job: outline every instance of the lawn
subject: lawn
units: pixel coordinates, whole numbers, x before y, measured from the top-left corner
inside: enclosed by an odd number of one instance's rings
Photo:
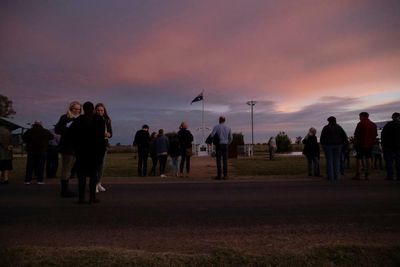
[[[247,158],[229,159],[230,164],[231,163],[236,176],[258,177],[277,176],[307,176],[307,164],[306,159],[302,156],[296,156],[280,155],[278,154],[274,160],[268,160],[266,155],[258,155],[254,157]],[[127,178],[132,177],[137,177],[137,157],[132,153],[108,153],[104,173],[104,177],[123,177]],[[25,174],[26,157],[15,157],[13,161],[14,169],[11,176],[22,180]],[[351,177],[354,175],[355,167],[355,158],[351,158],[350,169],[345,169],[346,177]],[[321,157],[320,166],[322,175],[325,175],[325,161],[324,157]],[[378,170],[372,170],[372,175],[379,176],[384,176],[384,171]],[[192,169],[195,168],[196,156],[192,160]],[[167,164],[167,173],[170,169],[170,164]],[[151,162],[149,158],[148,165],[149,169],[151,166]],[[212,168],[215,168],[214,161]],[[58,176],[60,172],[60,168],[59,167]]]

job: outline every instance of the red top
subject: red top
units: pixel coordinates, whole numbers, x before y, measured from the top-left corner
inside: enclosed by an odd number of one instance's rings
[[[376,139],[377,135],[377,125],[367,118],[361,118],[360,122],[358,123],[354,134],[355,142],[356,147],[365,148],[372,148]]]

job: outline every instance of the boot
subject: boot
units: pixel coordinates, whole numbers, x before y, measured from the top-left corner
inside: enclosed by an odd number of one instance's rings
[[[76,197],[76,193],[70,191],[68,187],[69,187],[69,181],[67,180],[61,180],[61,196],[65,198],[69,198]]]

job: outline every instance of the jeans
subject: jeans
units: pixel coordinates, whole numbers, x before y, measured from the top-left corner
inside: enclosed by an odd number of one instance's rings
[[[221,178],[221,173],[223,173],[223,177],[226,178],[227,176],[227,163],[228,149],[228,145],[226,144],[220,144],[216,146],[216,155],[217,173],[217,178]],[[222,160],[222,171],[221,168],[221,158]]]
[[[171,157],[172,163],[172,170],[173,176],[177,176],[178,174],[178,168],[179,156],[173,156],[175,157]]]
[[[164,154],[166,155],[158,155],[159,166],[160,174],[160,175],[164,175],[165,173],[165,169],[167,160],[167,156],[169,155]]]
[[[319,162],[319,158],[317,157],[307,157],[308,169],[308,175],[311,176],[319,176],[320,174]]]
[[[337,180],[339,179],[340,171],[341,159],[340,161],[341,155],[341,149],[342,149],[341,145],[327,145],[323,146],[325,154],[326,159],[327,179],[333,181],[333,180]]]
[[[384,149],[384,157],[386,164],[387,178],[391,179],[394,177],[393,164],[395,165],[396,173],[396,177],[399,181],[400,179],[400,150],[386,149]]]
[[[28,152],[27,154],[26,173],[25,178],[25,182],[31,182],[32,180],[33,172],[36,176],[38,182],[43,182],[44,178],[44,174],[46,158],[46,153],[38,153]]]

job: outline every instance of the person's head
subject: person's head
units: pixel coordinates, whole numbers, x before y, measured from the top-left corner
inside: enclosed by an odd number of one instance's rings
[[[163,129],[159,129],[158,134],[160,136],[164,134],[164,130]]]
[[[94,114],[94,106],[92,102],[88,101],[84,103],[83,106],[83,110],[85,115],[90,115]]]
[[[149,126],[146,124],[145,123],[142,127],[142,130],[149,131]]]
[[[336,118],[334,116],[330,116],[327,120],[329,123],[330,124],[336,124]]]
[[[69,107],[67,111],[67,117],[70,118],[74,118],[78,117],[81,113],[81,104],[77,101],[72,101],[69,106]]]
[[[309,135],[314,136],[316,135],[317,130],[313,127],[312,126],[309,130]]]
[[[157,133],[156,132],[152,132],[151,134],[151,138],[155,138],[157,135]]]
[[[360,121],[361,119],[365,119],[369,118],[369,113],[365,112],[361,112],[359,115]]]
[[[32,124],[32,128],[38,128],[39,126],[39,128],[43,127],[43,125],[42,121],[38,120],[34,121],[34,123]]]
[[[219,118],[219,122],[220,124],[225,122],[226,118],[225,120],[225,117],[221,116]]]
[[[97,114],[107,119],[109,119],[109,117],[106,109],[104,104],[102,103],[97,103],[95,107],[95,110],[96,114]]]
[[[395,111],[392,115],[393,122],[394,121],[400,121],[400,113],[396,112]]]
[[[182,122],[180,125],[179,129],[187,129],[188,127],[187,123],[186,122]]]

